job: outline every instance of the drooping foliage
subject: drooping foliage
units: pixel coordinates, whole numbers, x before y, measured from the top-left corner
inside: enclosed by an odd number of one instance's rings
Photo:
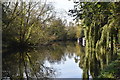
[[[120,2],[75,2],[75,8],[76,9],[68,11],[74,16],[77,21],[81,20],[81,22],[84,28],[84,33],[86,41],[86,50],[84,60],[85,63],[84,66],[87,66],[83,68],[86,70],[85,68],[90,68],[92,64],[88,62],[88,59],[94,57],[92,56],[96,56],[95,61],[97,60],[96,64],[100,64],[101,60],[100,56],[101,57],[103,57],[104,54],[110,55],[117,54],[117,49],[116,44],[119,44],[120,40],[119,41],[120,35],[120,31],[119,33],[120,27]],[[83,77],[87,78],[88,76],[83,75]],[[101,64],[101,69],[103,69],[103,67]],[[88,65],[85,64],[88,63]],[[85,71],[88,72],[88,71],[89,70]],[[97,76],[92,76],[95,77]]]

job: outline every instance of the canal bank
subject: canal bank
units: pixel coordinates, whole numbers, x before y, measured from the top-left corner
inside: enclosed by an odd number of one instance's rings
[[[116,80],[120,80],[120,48],[118,51],[118,55],[117,59],[113,61],[101,71],[99,76],[97,77],[100,78],[111,78]]]

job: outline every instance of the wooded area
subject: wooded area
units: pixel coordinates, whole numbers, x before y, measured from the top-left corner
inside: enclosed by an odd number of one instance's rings
[[[75,63],[79,62],[79,66],[83,71],[83,78],[88,79],[89,77],[89,73],[91,74],[92,78],[112,78],[119,79],[120,67],[119,68],[120,60],[120,2],[83,2],[77,1],[79,2],[75,2],[74,9],[69,10],[69,15],[75,18],[76,23],[72,22],[68,23],[66,19],[63,20],[63,19],[56,16],[56,13],[53,5],[49,3],[49,4],[45,2],[44,3],[40,2],[6,2],[2,3],[2,44],[3,48],[15,47],[20,48],[26,48],[30,46],[34,46],[32,47],[38,46],[38,48],[42,48],[44,46],[45,48],[45,52],[41,52],[41,53],[36,55],[42,56],[41,55],[42,53],[52,55],[53,58],[61,58],[59,55],[63,54],[61,53],[66,53],[65,51],[63,52],[63,48],[60,47],[60,51],[58,50],[55,51],[56,47],[57,48],[53,42],[57,42],[59,41],[63,42],[61,43],[66,49],[66,45],[71,42],[69,42],[65,44],[64,45],[65,41],[73,41],[77,42],[78,37],[79,38],[84,38],[85,40],[85,46],[81,46],[80,44],[76,43],[76,55],[80,57],[80,59],[75,59]],[[105,74],[104,74],[99,71],[107,71],[103,68],[109,65],[110,62],[112,66],[111,71],[112,72]],[[43,45],[48,45],[48,44],[52,44],[52,45],[48,47],[54,47],[51,49],[46,47]],[[24,56],[21,51],[20,55]],[[111,61],[116,61],[112,63],[111,62]],[[57,45],[61,45],[58,43]],[[70,50],[72,50],[71,46]],[[38,50],[42,51],[42,49]],[[113,66],[115,66],[114,70]],[[41,47],[42,44],[43,46]],[[69,49],[68,51],[69,54]],[[25,54],[27,53],[26,51]]]
[[[105,67],[101,64],[104,63],[108,64],[109,59],[113,60],[113,61],[117,58],[109,58],[111,57],[106,58],[105,63],[103,59],[104,55],[108,56],[112,56],[116,55],[118,58],[119,52],[118,53],[119,48],[120,47],[116,46],[120,44],[120,2],[75,2],[76,5],[74,7],[76,8],[73,10],[69,10],[69,11],[74,18],[78,21],[81,20],[81,27],[83,27],[85,39],[86,39],[86,49],[85,53],[84,58],[81,59],[85,61],[83,63],[84,73],[83,77],[86,78],[90,77],[86,74],[89,74],[89,69],[87,68],[90,68],[90,71],[93,71],[95,70],[92,75],[95,77],[93,78],[97,78],[99,71],[96,71],[97,68],[101,68],[102,71],[104,68]],[[103,76],[100,78],[119,78],[118,73],[119,75],[119,69],[120,71],[118,64],[120,64],[119,59],[117,60],[119,61],[112,63],[112,66],[115,66],[117,63],[117,66],[113,68],[114,67],[110,67],[111,72],[108,70],[100,75]],[[92,69],[92,67],[95,66],[99,65],[99,64],[101,65],[93,70]]]
[[[43,44],[47,44],[53,41],[61,41],[72,40],[76,40],[79,35],[78,31],[75,26],[77,26],[73,24],[75,23],[69,22],[67,25],[67,20],[64,20],[56,16],[56,12],[54,10],[54,6],[51,4],[44,2],[45,3],[39,2],[3,2],[2,5],[2,25],[3,44],[3,47],[14,46],[23,46]]]
[[[120,40],[120,2],[106,2],[108,3],[100,2],[91,2],[93,3],[85,2],[74,2],[76,3],[75,8],[74,10],[70,10],[69,12],[71,12],[71,15],[75,16],[76,20],[81,20],[83,29],[84,29],[84,33],[86,40],[86,48],[90,48],[86,51],[91,52],[91,50],[96,49],[94,50],[99,50],[100,53],[106,53],[106,51],[110,51],[112,53],[110,54],[116,53],[116,49],[115,45],[118,44],[119,44]]]

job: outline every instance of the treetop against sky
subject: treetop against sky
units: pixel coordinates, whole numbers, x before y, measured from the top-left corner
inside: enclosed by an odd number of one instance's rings
[[[45,2],[48,4],[52,4],[54,6],[56,13],[57,16],[61,18],[69,20],[68,21],[68,22],[73,20],[73,18],[69,16],[68,17],[68,12],[69,10],[74,8],[74,5],[73,0],[69,1],[71,0],[5,0],[2,2],[11,2],[20,1],[33,2],[39,2],[39,1],[44,3]]]

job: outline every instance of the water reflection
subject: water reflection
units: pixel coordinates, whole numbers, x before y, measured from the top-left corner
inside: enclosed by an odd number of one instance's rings
[[[38,53],[33,52],[35,53],[29,52],[31,53],[27,52],[17,52],[19,53],[9,55],[4,57],[3,60],[3,76],[7,76],[13,78],[21,78],[19,79],[28,78],[37,78],[41,77],[42,78],[47,77],[51,76],[50,77],[54,76],[54,72],[55,72],[53,68],[50,68],[43,65],[44,63],[44,56],[38,55]]]
[[[21,51],[13,53],[14,52],[7,52],[3,53],[3,77],[17,78],[21,79],[26,78],[63,78],[84,78],[82,79],[96,78],[101,70],[108,64],[115,55],[115,54],[110,55],[109,53],[99,54],[94,50],[88,53],[89,52],[85,50],[85,47],[83,47],[76,43],[70,42],[66,43],[54,43],[53,45],[49,46],[41,46],[36,50],[37,49],[30,51]]]
[[[17,78],[22,78],[20,79],[25,78],[50,78],[59,77],[59,75],[58,75],[60,71],[62,71],[67,72],[67,71],[62,69],[62,70],[59,71],[58,69],[61,68],[63,64],[63,68],[64,66],[65,68],[66,62],[69,63],[74,62],[75,64],[74,59],[75,55],[76,57],[75,53],[77,52],[75,52],[76,48],[75,47],[75,43],[57,43],[56,45],[56,43],[51,46],[42,46],[40,47],[36,50],[29,51],[23,52],[9,53],[10,52],[3,53],[3,77],[4,77],[8,76],[6,77]],[[52,66],[48,66],[47,64],[46,66],[46,61],[48,61],[47,63],[52,64],[50,65],[54,65]],[[71,64],[76,66],[74,67],[72,67],[72,71],[75,67],[78,69],[77,65],[73,64]],[[66,75],[63,75],[61,72],[62,77],[66,77]],[[67,63],[67,66],[68,67],[71,67],[69,66],[68,65]],[[57,67],[60,67],[58,68],[56,70],[56,68]],[[82,73],[77,74],[79,75]],[[77,70],[78,72],[80,71],[78,70]],[[68,73],[71,74],[73,73]],[[55,66],[56,66],[56,67],[53,67]],[[56,71],[58,70],[58,72]]]
[[[117,56],[116,52],[115,54],[111,54],[111,52],[109,51],[104,52],[106,53],[100,53],[99,49],[98,52],[96,49],[84,47],[86,48],[84,50],[81,46],[78,47],[81,47],[80,50],[79,54],[80,58],[80,62],[79,65],[81,69],[82,67],[83,71],[83,80],[87,80],[85,79],[89,80],[90,77],[95,78],[97,78],[99,75],[101,70],[102,70],[113,60],[117,57]]]

